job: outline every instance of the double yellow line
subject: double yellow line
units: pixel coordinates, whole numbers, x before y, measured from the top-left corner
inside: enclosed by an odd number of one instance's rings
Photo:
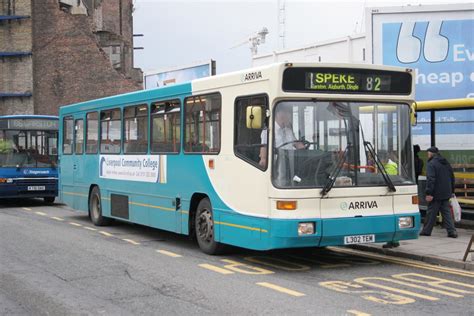
[[[370,253],[363,252],[351,249],[343,248],[331,247],[327,247],[332,251],[352,255],[360,256],[398,264],[408,266],[425,269],[427,270],[446,273],[456,275],[474,278],[474,273],[472,272],[466,271],[450,268],[432,265],[426,263],[416,262],[412,260],[392,257],[378,254]]]

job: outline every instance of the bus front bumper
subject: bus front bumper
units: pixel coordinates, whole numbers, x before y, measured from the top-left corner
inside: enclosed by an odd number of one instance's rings
[[[363,236],[369,236],[369,239],[376,243],[405,240],[413,239],[417,239],[420,228],[420,214],[418,213],[401,214],[382,216],[357,217],[351,218],[311,219],[287,220],[271,220],[271,227],[269,231],[270,235],[267,241],[269,242],[269,249],[280,248],[311,247],[339,246],[347,244],[344,237]],[[298,227],[299,223],[309,223],[311,222],[315,223],[315,233],[308,235],[298,235]],[[399,228],[399,220],[402,217],[413,217],[413,227],[407,228]],[[349,238],[355,241],[357,244],[357,238]],[[360,242],[364,242],[363,238]]]
[[[58,192],[58,187],[57,183],[42,183],[36,182],[32,184],[4,184],[0,185],[0,198],[24,198],[47,197],[53,197],[57,196]]]

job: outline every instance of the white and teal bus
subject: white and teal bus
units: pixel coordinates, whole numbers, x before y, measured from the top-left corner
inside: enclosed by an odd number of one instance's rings
[[[105,225],[116,219],[196,237],[201,250],[210,254],[219,253],[225,244],[259,250],[299,247],[318,247],[404,240],[417,238],[420,224],[414,175],[411,136],[411,105],[414,100],[414,85],[411,70],[384,66],[293,63],[280,63],[263,67],[205,78],[152,90],[141,91],[65,106],[60,109],[60,197],[75,209],[87,212],[95,225]]]

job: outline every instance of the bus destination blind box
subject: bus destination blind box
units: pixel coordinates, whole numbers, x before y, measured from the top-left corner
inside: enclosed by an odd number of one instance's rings
[[[384,94],[409,95],[411,92],[412,81],[410,73],[364,69],[324,68],[290,68],[285,70],[283,78],[283,90],[290,92],[312,92],[329,93]]]
[[[17,118],[13,119],[7,119],[0,121],[0,128],[8,129],[21,130],[48,130],[57,131],[59,127],[59,123],[57,119],[28,119]]]
[[[338,73],[306,72],[306,89],[328,91],[328,90],[341,91],[363,91],[367,92],[376,91],[390,91],[391,77],[386,75],[364,75],[351,73],[345,74]]]

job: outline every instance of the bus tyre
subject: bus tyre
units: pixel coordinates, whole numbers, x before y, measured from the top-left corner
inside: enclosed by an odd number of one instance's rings
[[[103,217],[102,214],[101,202],[100,191],[98,187],[97,186],[92,188],[92,190],[89,197],[89,215],[93,224],[96,226],[106,226],[110,224],[111,223],[111,219]]]
[[[195,226],[196,238],[198,242],[200,248],[204,253],[212,255],[216,255],[222,253],[224,246],[214,240],[214,224],[212,208],[211,204],[208,198],[203,198],[200,202],[197,208],[195,219]]]
[[[45,197],[43,198],[45,203],[49,204],[53,204],[55,200],[55,197]]]

